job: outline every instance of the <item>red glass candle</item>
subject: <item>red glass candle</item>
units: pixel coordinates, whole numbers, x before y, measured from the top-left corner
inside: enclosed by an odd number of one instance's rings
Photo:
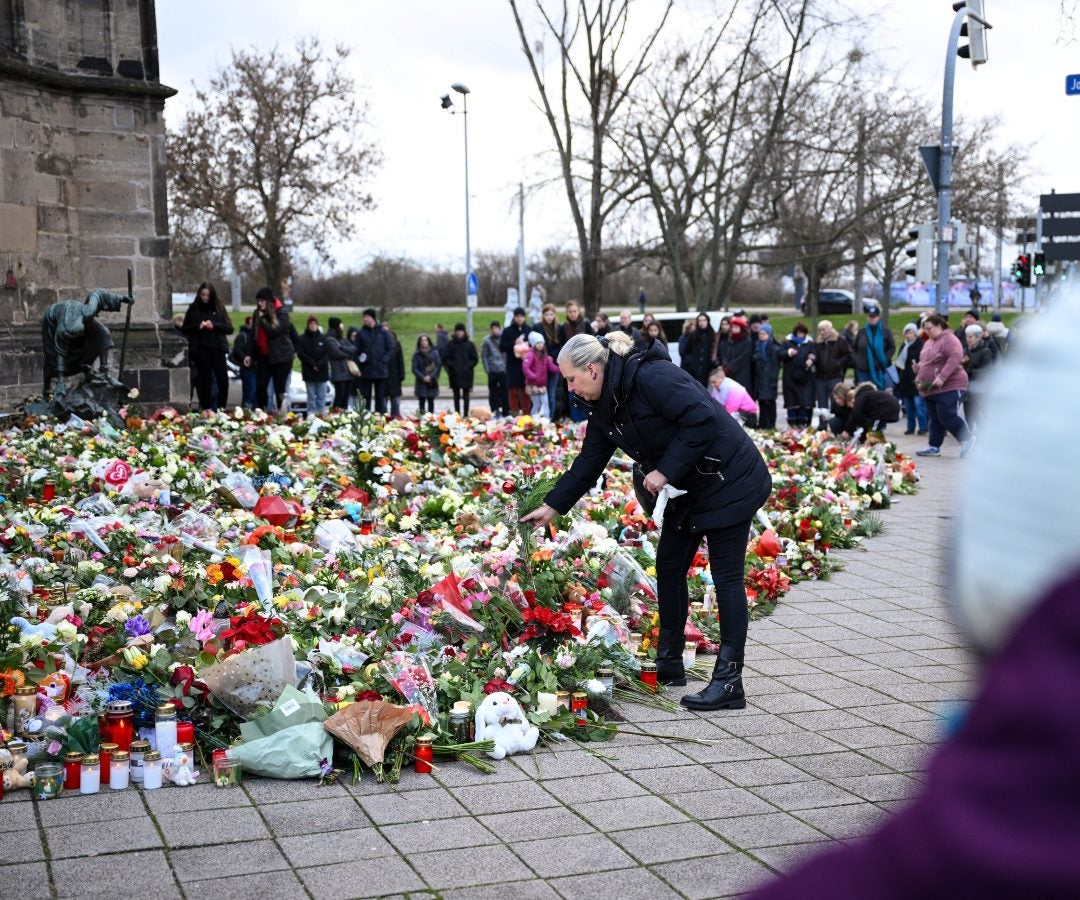
[[[415,753],[415,771],[420,774],[431,774],[433,771],[433,760],[432,737],[428,735],[417,737]]]
[[[655,691],[657,690],[658,684],[656,666],[655,662],[649,661],[643,661],[641,664],[641,682]]]
[[[360,533],[363,535],[368,535],[372,534],[374,526],[374,520],[369,517],[363,517],[360,521]]]
[[[81,771],[82,755],[76,752],[67,752],[64,758],[64,787],[68,790],[79,790],[81,786]]]
[[[43,492],[42,497],[45,502],[49,502],[55,499],[56,493],[56,487],[54,482],[50,481],[46,481],[43,486]]]
[[[98,755],[99,759],[102,784],[108,783],[111,776],[110,766],[111,766],[112,753],[118,749],[117,743],[112,742],[104,742],[100,744]]]
[[[195,744],[195,731],[194,724],[189,720],[179,720],[177,723],[177,735],[176,742],[180,744],[186,743]]]
[[[106,716],[105,729],[102,736],[108,741],[116,745],[118,749],[126,752],[130,750],[131,743],[134,739],[134,715],[132,703],[128,701],[114,701],[106,704]]]
[[[571,696],[571,709],[577,726],[585,726],[588,722],[587,709],[588,711],[588,695],[584,692],[574,692]]]

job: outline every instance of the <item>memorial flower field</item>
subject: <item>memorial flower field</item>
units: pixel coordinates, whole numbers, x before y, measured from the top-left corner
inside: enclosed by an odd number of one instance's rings
[[[144,419],[128,411],[126,424],[21,420],[10,423],[0,444],[0,686],[6,740],[18,731],[32,765],[97,751],[123,712],[131,717],[131,737],[155,740],[172,704],[181,730],[194,735],[196,762],[208,770],[224,754],[247,772],[279,777],[335,777],[341,770],[393,779],[404,763],[454,757],[488,768],[493,741],[475,739],[473,715],[489,694],[508,693],[542,741],[603,742],[620,728],[619,702],[668,703],[647,678],[655,637],[653,557],[657,532],[633,499],[629,469],[617,458],[591,493],[547,532],[522,530],[517,519],[536,504],[578,450],[580,430],[528,418],[486,422],[448,414],[396,421],[356,412],[306,420],[241,411],[199,417],[161,410]],[[745,574],[753,615],[768,614],[794,581],[829,576],[831,548],[850,547],[880,526],[872,512],[917,485],[915,467],[886,443],[851,448],[811,431],[756,436],[773,474],[774,491],[751,538]],[[707,653],[724,627],[712,608],[707,561],[702,553],[691,573],[692,612],[686,640]]]

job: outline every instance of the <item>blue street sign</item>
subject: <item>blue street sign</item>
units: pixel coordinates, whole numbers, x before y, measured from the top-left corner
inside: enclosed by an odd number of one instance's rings
[[[1080,74],[1075,74],[1066,76],[1066,95],[1080,95]]]
[[[478,295],[478,279],[475,272],[469,272],[467,278],[467,295]]]

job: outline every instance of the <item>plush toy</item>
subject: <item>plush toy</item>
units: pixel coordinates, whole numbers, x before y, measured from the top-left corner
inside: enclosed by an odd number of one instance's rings
[[[4,791],[14,790],[31,787],[33,779],[27,770],[29,763],[25,756],[20,756],[17,761],[6,748],[0,748],[0,767],[2,771]]]
[[[503,759],[505,756],[533,750],[539,737],[539,730],[534,726],[530,726],[518,702],[506,692],[492,692],[480,704],[475,715],[475,737],[476,741],[493,740],[496,746],[487,754],[495,759]]]
[[[22,635],[42,635],[49,642],[54,641],[56,636],[56,626],[48,623],[31,624],[26,618],[17,616],[10,619],[11,624],[18,627]]]
[[[192,753],[183,749],[178,743],[175,747],[171,765],[169,770],[172,783],[178,786],[187,786],[195,784],[199,773],[194,770],[194,761]]]

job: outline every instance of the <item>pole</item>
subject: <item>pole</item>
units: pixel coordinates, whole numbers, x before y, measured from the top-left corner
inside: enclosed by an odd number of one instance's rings
[[[466,274],[467,282],[472,271],[471,264],[470,217],[468,146],[467,111],[467,94],[463,94],[464,151],[465,175],[465,215],[466,237]],[[469,302],[468,286],[467,288],[466,316],[467,332],[471,340],[473,333],[473,309]]]
[[[524,198],[523,183],[519,183],[519,233],[518,256],[518,283],[519,303],[525,307],[527,282],[525,260],[524,217]]]
[[[996,228],[996,244],[994,278],[993,280],[995,301],[996,308],[1000,311],[1002,304],[1002,284],[1001,277],[1003,246],[1003,237],[1005,225],[1005,197],[1004,174],[1004,164],[1000,164],[998,171],[998,204]]]
[[[857,176],[856,177],[856,217],[859,224],[856,240],[854,259],[854,298],[853,311],[859,314],[863,312],[863,282],[865,269],[863,227],[865,180],[865,117],[861,111],[858,118]],[[887,325],[888,307],[888,297],[883,297],[883,304]]]
[[[966,6],[960,8],[955,15],[947,48],[943,89],[941,140],[938,188],[937,267],[935,310],[938,314],[947,315],[948,307],[949,269],[950,232],[952,176],[954,150],[953,143],[953,97],[958,43],[964,20],[969,17],[989,27],[983,18]]]
[[[119,366],[118,380],[122,382],[125,369],[126,353],[133,301],[133,273],[131,269],[127,269],[127,276],[128,298],[132,299],[127,305],[124,333],[122,342]]]
[[[1032,252],[1031,261],[1031,269],[1034,278],[1034,253],[1039,252],[1042,246],[1043,228],[1043,213],[1041,205],[1037,208],[1036,215],[1036,223],[1035,244]],[[1040,307],[1040,286],[1046,278],[1041,279],[1036,279],[1033,289],[1033,309],[1038,310]]]

